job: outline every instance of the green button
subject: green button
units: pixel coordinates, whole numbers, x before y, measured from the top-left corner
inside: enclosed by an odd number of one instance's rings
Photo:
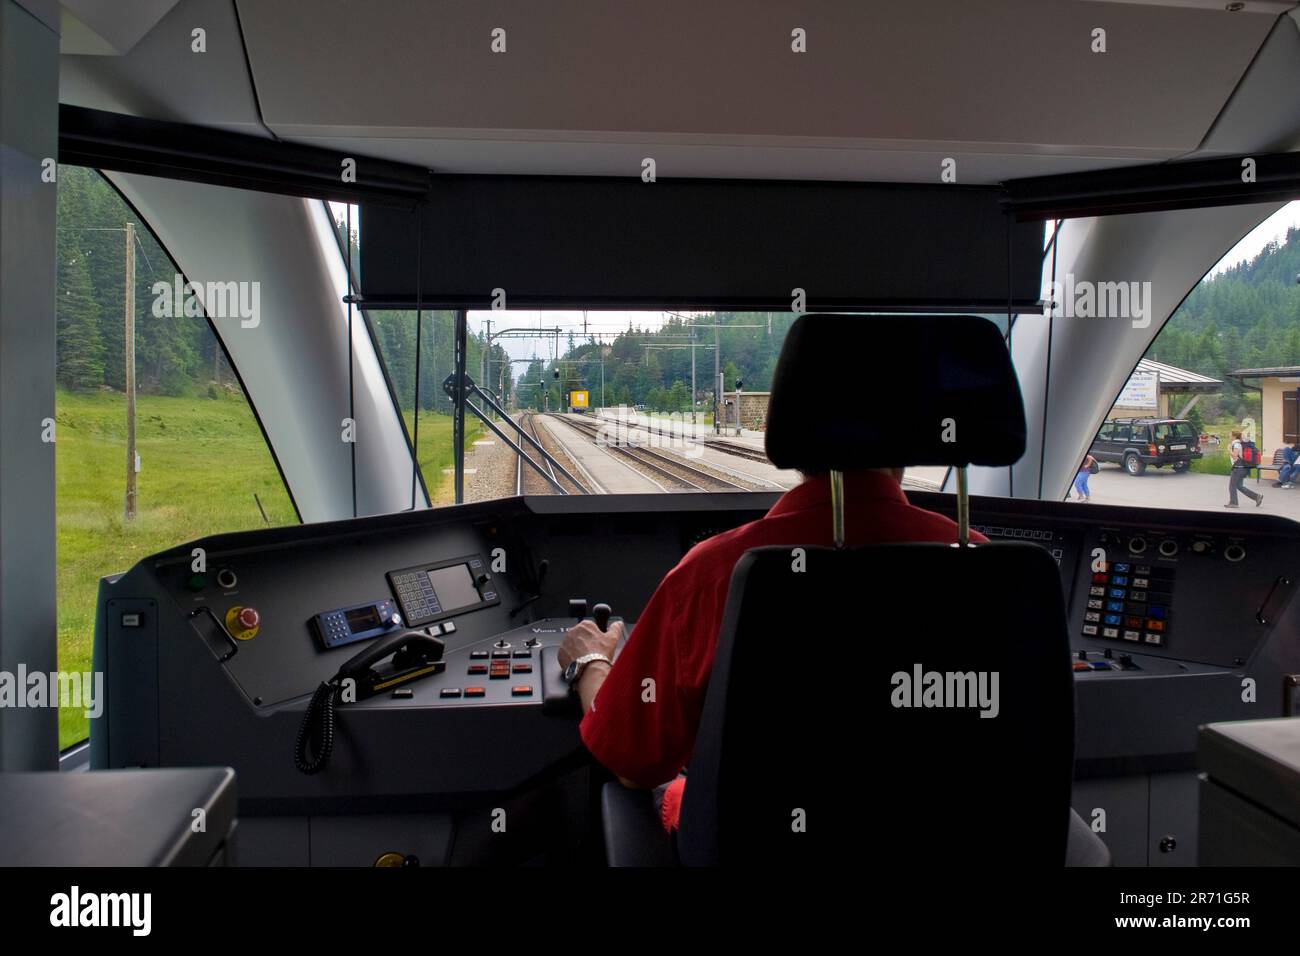
[[[206,575],[197,573],[191,576],[188,581],[188,587],[193,591],[202,591],[206,586],[207,582]]]

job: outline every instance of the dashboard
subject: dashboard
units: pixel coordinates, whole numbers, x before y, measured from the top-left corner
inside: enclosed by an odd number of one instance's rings
[[[480,805],[487,794],[515,793],[588,761],[554,654],[566,630],[597,601],[633,623],[663,576],[697,540],[761,517],[777,498],[768,493],[516,498],[414,513],[215,536],[165,551],[101,582],[95,641],[96,668],[105,672],[109,706],[91,728],[92,767],[230,765],[238,771],[242,815],[314,815],[405,806],[450,810]],[[1082,781],[1192,770],[1197,727],[1205,722],[1282,715],[1286,677],[1300,671],[1293,593],[1300,568],[1300,527],[1277,516],[1145,510],[1012,499],[972,498],[972,526],[993,541],[1023,542],[1046,549],[1057,562],[1069,616],[1076,695],[1076,777]],[[301,774],[291,759],[312,695],[359,653],[394,634],[417,632],[436,650],[400,673],[376,673],[364,697],[339,709],[332,760],[320,773]],[[952,515],[953,496],[908,492],[913,504]],[[865,592],[834,604],[836,615],[860,615],[873,597]],[[783,673],[775,665],[772,680],[775,705]]]

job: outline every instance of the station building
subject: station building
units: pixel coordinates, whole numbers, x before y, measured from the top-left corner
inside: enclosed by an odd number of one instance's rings
[[[1300,424],[1297,420],[1298,397],[1300,393],[1300,366],[1237,369],[1229,373],[1231,377],[1240,381],[1245,387],[1258,390],[1261,394],[1261,419],[1259,423],[1260,447],[1267,457],[1283,445],[1292,445],[1300,440]]]
[[[1203,395],[1216,393],[1224,384],[1221,380],[1145,358],[1140,360],[1121,393],[1107,415],[1107,419],[1133,417],[1185,418]]]

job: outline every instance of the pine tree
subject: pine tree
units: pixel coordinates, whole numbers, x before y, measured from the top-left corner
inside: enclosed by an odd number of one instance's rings
[[[84,256],[76,247],[69,247],[66,256],[59,262],[57,310],[57,377],[60,383],[71,389],[89,389],[102,385],[104,377],[104,350],[98,326],[99,309]]]

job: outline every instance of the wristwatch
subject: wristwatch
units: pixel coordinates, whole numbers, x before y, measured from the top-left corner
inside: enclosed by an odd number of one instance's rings
[[[566,668],[563,674],[563,679],[571,686],[575,685],[581,674],[587,665],[595,661],[602,661],[613,666],[610,658],[600,653],[590,653],[574,659]]]

